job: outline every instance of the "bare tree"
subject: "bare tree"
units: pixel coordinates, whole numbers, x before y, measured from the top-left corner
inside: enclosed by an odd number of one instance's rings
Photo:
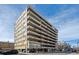
[[[59,41],[57,44],[57,48],[56,48],[58,52],[70,52],[71,51],[71,47],[68,43]]]

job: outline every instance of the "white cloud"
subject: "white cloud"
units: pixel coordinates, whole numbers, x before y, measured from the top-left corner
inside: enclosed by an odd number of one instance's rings
[[[57,12],[59,13],[49,18],[48,19],[50,23],[52,23],[57,24],[57,23],[65,21],[64,18],[66,18],[70,16],[72,16],[72,14],[76,13],[79,9],[73,8],[68,8],[70,9],[62,10],[62,12]]]
[[[15,21],[17,17],[17,14],[19,14],[19,11],[14,9],[14,8],[11,7],[7,5],[0,5],[0,41],[14,41],[13,36],[13,32],[14,28],[13,30],[14,25],[13,27]]]
[[[79,9],[77,8],[73,8],[75,7],[68,9],[58,13],[58,14],[52,17],[48,18],[48,20],[51,24],[56,26],[57,27],[59,32],[58,31],[59,36],[58,34],[59,38],[59,40],[65,40],[63,41],[70,40],[74,39],[74,40],[78,38],[79,38],[79,17],[76,16],[79,16],[75,13],[79,12]]]
[[[61,28],[60,30],[59,28],[59,36],[60,40],[62,37],[64,39],[65,38],[73,38],[74,39],[79,38],[79,25],[78,21],[74,20],[70,21],[69,22],[62,25]],[[78,20],[78,19],[77,18],[77,20]],[[68,40],[69,40],[70,39],[68,39]]]

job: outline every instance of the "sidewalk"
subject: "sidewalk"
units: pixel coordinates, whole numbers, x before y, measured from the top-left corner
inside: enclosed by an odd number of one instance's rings
[[[18,53],[18,55],[79,55],[79,53]]]

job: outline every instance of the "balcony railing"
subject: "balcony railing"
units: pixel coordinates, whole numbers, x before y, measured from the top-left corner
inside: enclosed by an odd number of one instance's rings
[[[52,29],[48,28],[47,27],[47,26],[42,23],[40,22],[42,21],[37,21],[35,18],[31,17],[28,18],[32,18],[30,19],[37,23],[41,25],[50,31],[55,34],[57,33],[55,30],[51,28]],[[56,33],[54,33],[55,31]]]
[[[50,32],[48,31],[50,30],[47,30],[40,26],[30,21],[30,25],[38,28],[39,29],[44,31],[53,36],[54,36],[56,35]]]
[[[47,36],[53,38],[57,38],[55,37],[50,35],[45,32],[38,29],[36,29],[33,27],[31,26],[26,27],[31,29],[30,30],[34,31],[47,35]]]
[[[44,36],[32,31],[28,31],[27,33],[31,33],[32,35],[36,35],[36,38],[38,36],[44,39],[45,40],[50,41],[48,42],[53,42],[53,40],[51,38]]]
[[[52,42],[41,38],[38,38],[34,36],[29,35],[31,36],[27,36],[28,41],[30,39],[32,39],[34,41],[41,41],[39,42],[43,43],[46,42],[44,43],[54,44],[56,42]]]

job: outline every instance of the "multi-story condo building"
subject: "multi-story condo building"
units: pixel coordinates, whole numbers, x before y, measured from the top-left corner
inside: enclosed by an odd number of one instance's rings
[[[32,9],[34,8],[28,7],[21,15],[18,19],[15,24],[14,36],[15,42],[15,49],[19,50],[17,51],[28,52],[26,53],[31,52],[49,52],[53,50],[55,50],[56,45],[58,36],[58,30],[44,19],[36,12],[34,12],[36,11]]]

